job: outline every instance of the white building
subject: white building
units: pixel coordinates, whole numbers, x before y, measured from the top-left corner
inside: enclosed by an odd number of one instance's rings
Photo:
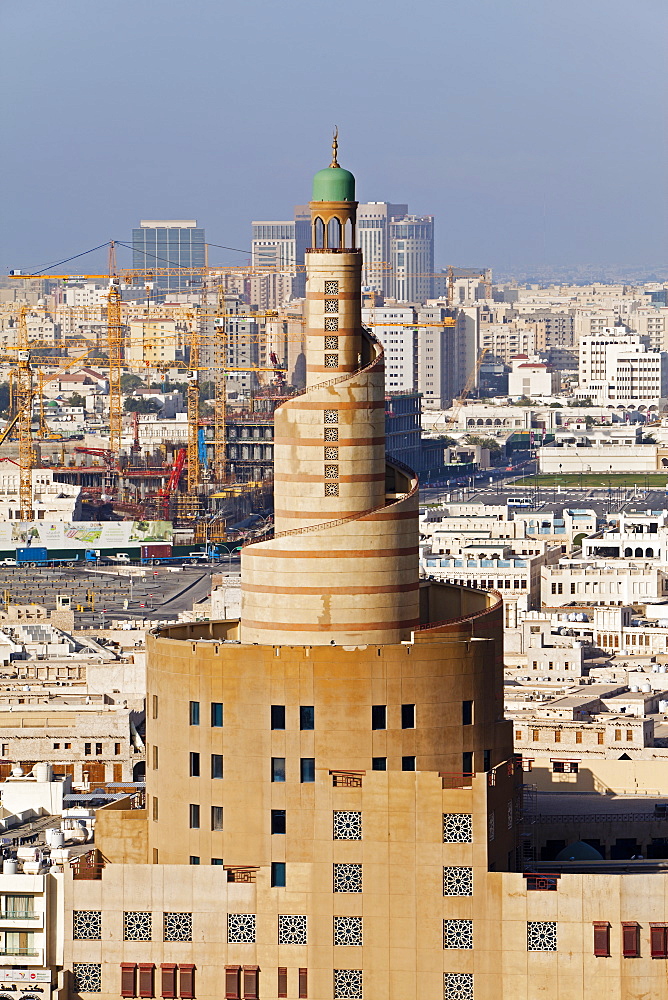
[[[515,399],[523,397],[531,398],[545,396],[550,396],[559,391],[560,387],[560,377],[559,372],[553,371],[537,357],[530,358],[526,355],[520,355],[510,358],[511,370],[508,376],[508,394],[511,399]]]
[[[387,306],[372,309],[366,308],[362,309],[362,323],[371,323],[374,334],[383,345],[385,352],[385,369],[386,389],[390,392],[415,390],[417,380],[417,327],[413,308],[409,306]]]
[[[394,218],[402,218],[408,214],[408,205],[382,202],[372,202],[357,205],[357,234],[358,244],[362,251],[363,261],[362,286],[387,296],[392,295],[393,273],[389,266],[390,256],[389,223]]]
[[[161,318],[147,318],[140,320],[132,320],[129,324],[129,332],[126,345],[126,359],[130,361],[144,363],[149,366],[174,364],[177,360],[183,358],[183,343],[184,335],[178,328],[177,321]]]
[[[417,330],[417,387],[422,396],[423,406],[439,409],[450,405],[457,388],[455,366],[455,329],[450,325],[440,325],[446,317],[446,309],[440,306],[422,307],[417,312],[418,325]]]
[[[541,566],[541,602],[543,607],[558,607],[570,604],[601,605],[632,605],[665,598],[668,594],[668,570],[657,561],[633,560],[617,560],[562,559],[557,564]]]
[[[35,520],[44,520],[52,522],[67,522],[77,520],[79,515],[78,499],[80,492],[79,486],[54,481],[54,473],[46,468],[32,469],[33,508]],[[19,520],[19,485],[20,475],[18,467],[3,462],[0,468],[0,521]]]
[[[403,218],[393,218],[390,223],[390,262],[392,266],[393,280],[392,295],[399,302],[409,302],[424,303],[432,297],[432,277],[434,269],[434,223],[433,216],[420,217],[406,214]]]
[[[589,398],[601,405],[616,405],[643,404],[647,407],[660,408],[668,395],[668,353],[646,350],[639,334],[630,332],[627,327],[604,327],[600,334],[587,335],[581,338],[579,348],[579,372],[580,384],[578,395],[583,398]]]

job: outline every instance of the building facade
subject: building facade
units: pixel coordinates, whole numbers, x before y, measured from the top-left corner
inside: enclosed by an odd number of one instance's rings
[[[155,293],[187,291],[200,283],[200,278],[190,273],[178,274],[180,269],[203,268],[205,264],[205,230],[197,225],[197,220],[141,220],[139,227],[132,230],[133,269],[165,269],[171,273],[157,274],[154,280]]]

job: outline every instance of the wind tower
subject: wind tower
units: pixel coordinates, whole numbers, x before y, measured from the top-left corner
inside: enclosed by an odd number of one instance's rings
[[[315,174],[311,203],[311,248],[306,251],[306,391],[276,409],[274,450],[275,534],[271,540],[251,545],[242,553],[242,642],[330,644],[357,642],[401,642],[419,622],[418,593],[418,502],[416,474],[385,457],[385,399],[383,350],[379,342],[361,325],[361,293],[362,251],[356,247],[355,177],[338,163],[338,137],[335,131],[331,165]]]

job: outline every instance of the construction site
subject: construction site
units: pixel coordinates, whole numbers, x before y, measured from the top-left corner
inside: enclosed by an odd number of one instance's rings
[[[277,282],[294,277],[300,266],[293,264],[289,275],[262,267],[118,268],[114,242],[109,242],[107,274],[11,273],[12,291],[0,304],[2,380],[6,388],[6,423],[0,434],[0,460],[18,482],[16,509],[6,516],[24,523],[47,517],[35,498],[41,476],[78,494],[76,520],[152,522],[172,522],[175,543],[230,543],[272,531],[273,453],[273,413],[284,400],[303,391],[305,366],[303,300],[288,301],[282,309],[266,308]],[[409,442],[408,420],[391,418],[409,410],[388,404],[388,448],[392,425],[405,431],[396,435],[398,451]],[[465,397],[475,384],[483,353],[456,384],[451,395]],[[443,331],[457,326],[450,309],[442,309],[437,319],[419,323]],[[170,276],[186,277],[189,291],[175,294],[165,290]],[[366,325],[373,328],[377,293],[366,292]],[[419,443],[419,400],[412,430]],[[450,267],[448,299],[452,298],[454,271]],[[415,327],[416,323],[398,323],[392,327]]]

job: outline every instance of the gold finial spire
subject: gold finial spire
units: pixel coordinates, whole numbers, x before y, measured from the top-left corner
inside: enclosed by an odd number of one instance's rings
[[[334,130],[333,136],[332,147],[332,161],[329,166],[334,168],[340,166],[337,161],[338,143],[338,125]]]

